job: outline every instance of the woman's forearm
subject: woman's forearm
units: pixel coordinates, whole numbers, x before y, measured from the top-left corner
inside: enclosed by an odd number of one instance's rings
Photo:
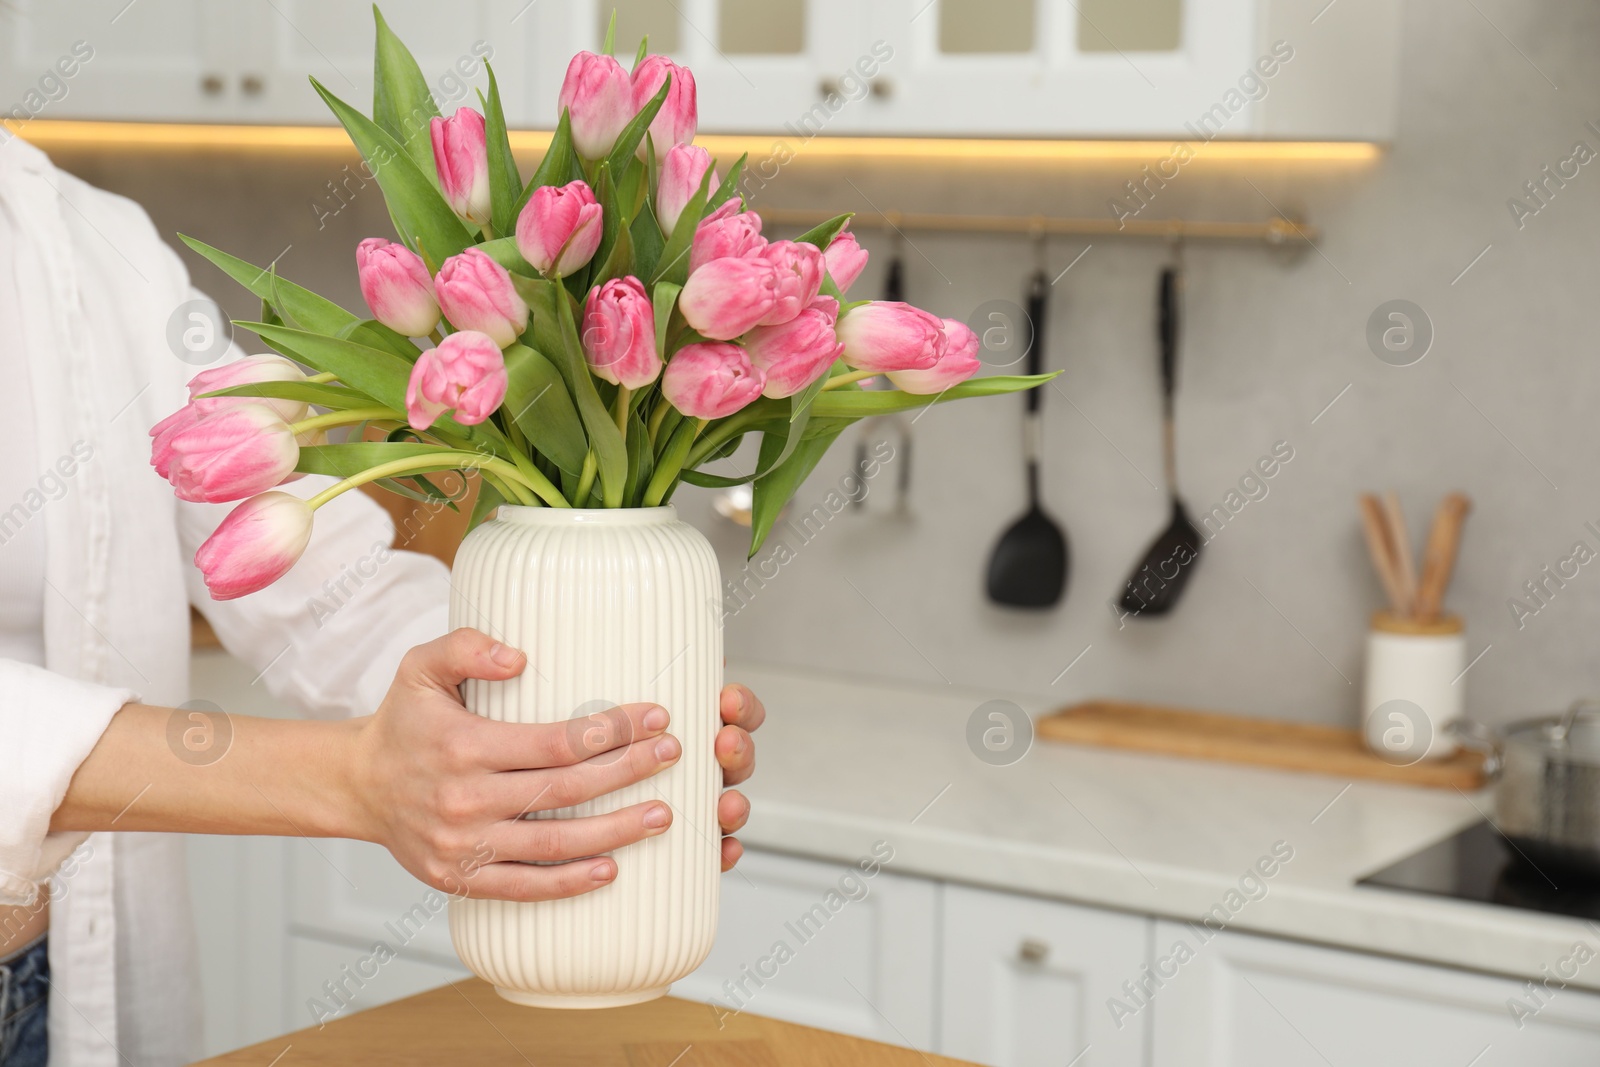
[[[74,777],[50,824],[53,831],[150,831],[225,834],[369,838],[352,794],[351,751],[362,720],[340,722],[300,721],[233,716],[220,720],[187,719],[183,710],[133,704],[119,711]],[[184,730],[209,730],[209,746],[197,750],[184,746]]]

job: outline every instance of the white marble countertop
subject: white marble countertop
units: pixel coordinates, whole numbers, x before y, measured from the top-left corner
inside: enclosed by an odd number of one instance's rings
[[[1482,819],[1491,808],[1491,794],[1385,784],[1036,741],[1023,759],[1009,766],[987,766],[966,745],[967,722],[976,707],[994,697],[946,687],[921,688],[735,663],[727,676],[754,687],[770,711],[758,738],[759,771],[748,787],[755,811],[743,838],[751,846],[853,862],[881,838],[894,845],[893,871],[1182,920],[1200,921],[1280,841],[1294,853],[1266,883],[1266,895],[1239,908],[1226,927],[1526,978],[1567,955],[1579,939],[1595,944],[1600,928],[1575,919],[1358,885],[1356,880]],[[1042,703],[1016,700],[1031,715],[1047,709]],[[1600,974],[1572,983],[1600,989]]]

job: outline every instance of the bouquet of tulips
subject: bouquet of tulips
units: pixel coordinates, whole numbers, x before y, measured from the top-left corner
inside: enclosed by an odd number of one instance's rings
[[[367,318],[277,275],[185,236],[186,243],[262,299],[261,322],[237,322],[277,351],[201,372],[190,383],[190,403],[153,428],[152,463],[186,501],[241,501],[195,557],[214,599],[253,593],[283,575],[304,551],[317,507],[364,482],[455,507],[429,475],[475,472],[479,480],[474,526],[503,503],[564,508],[650,507],[667,503],[680,482],[717,487],[753,482],[753,555],[784,505],[836,437],[856,419],[946,400],[1025,389],[1045,377],[973,377],[980,341],[967,326],[899,302],[851,301],[845,295],[867,261],[841,214],[792,240],[770,240],[738,194],[743,157],[722,176],[706,150],[696,145],[696,87],[690,71],[640,46],[631,73],[609,53],[574,56],[560,93],[561,118],[541,163],[525,183],[513,159],[493,70],[480,104],[442,118],[415,60],[378,15],[373,115],[367,117],[311,80],[353,140],[382,191],[399,239],[367,238],[354,251]],[[731,454],[747,434],[761,435],[754,468],[740,477],[707,473],[703,466]],[[307,499],[274,488],[307,472],[339,479]]]

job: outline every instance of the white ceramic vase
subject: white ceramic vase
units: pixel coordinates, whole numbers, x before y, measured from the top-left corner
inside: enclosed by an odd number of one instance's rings
[[[653,778],[572,808],[533,816],[564,818],[602,813],[653,799],[664,799],[675,813],[667,832],[613,852],[619,870],[612,884],[575,898],[529,903],[473,899],[451,900],[451,937],[462,961],[510,1001],[538,1007],[605,1008],[654,999],[698,966],[711,950],[718,912],[721,838],[715,811],[722,778],[713,753],[723,664],[719,572],[712,546],[669,507],[597,510],[505,506],[466,538],[454,562],[450,625],[475,627],[528,654],[529,664],[521,676],[506,682],[467,681],[462,694],[469,709],[496,720],[529,723],[565,722],[623,702],[656,701],[672,715],[669,730],[684,746],[680,762]]]

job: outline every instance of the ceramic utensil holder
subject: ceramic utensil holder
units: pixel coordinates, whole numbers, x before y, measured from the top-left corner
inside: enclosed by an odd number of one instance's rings
[[[1363,732],[1368,748],[1385,759],[1400,764],[1448,757],[1459,747],[1448,725],[1461,717],[1463,706],[1462,674],[1465,668],[1465,635],[1461,618],[1452,615],[1425,622],[1378,611],[1373,617],[1368,638],[1362,709]]]

